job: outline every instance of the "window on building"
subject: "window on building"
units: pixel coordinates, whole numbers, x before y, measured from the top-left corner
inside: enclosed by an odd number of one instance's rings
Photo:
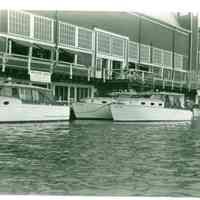
[[[129,42],[128,45],[128,58],[130,59],[134,59],[132,60],[138,61],[139,55],[139,47],[138,43],[133,42]]]
[[[144,65],[140,65],[139,67],[138,65],[138,69],[144,71],[149,71],[149,67]]]
[[[70,87],[70,98],[74,98],[75,94],[74,93],[74,87]]]
[[[135,63],[131,62],[129,62],[128,65],[129,69],[135,69]]]
[[[72,63],[74,63],[75,59],[75,54],[73,53],[62,50],[60,50],[59,53],[59,61],[67,62]]]
[[[101,71],[102,69],[102,59],[101,58],[97,58],[96,63],[96,69],[97,71]]]
[[[12,46],[11,52],[14,54],[16,54],[28,56],[29,52],[29,47],[27,46],[22,45],[22,44],[17,43],[13,41],[12,42],[11,48]]]
[[[141,44],[140,47],[140,62],[146,63],[150,63],[150,46],[145,45]]]
[[[51,57],[51,50],[50,49],[46,49],[33,47],[33,49],[32,56],[35,57],[45,59],[50,59]]]
[[[6,50],[6,42],[7,42],[5,38],[0,37],[0,52],[5,52]]]
[[[112,68],[115,69],[121,69],[121,66],[122,62],[120,61],[115,61],[115,59],[112,63]]]
[[[92,56],[90,54],[84,53],[79,52],[77,56],[77,63],[81,65],[87,66],[91,66],[92,58]]]

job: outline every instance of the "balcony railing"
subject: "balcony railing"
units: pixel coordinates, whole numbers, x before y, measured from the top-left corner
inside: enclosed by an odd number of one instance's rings
[[[75,25],[59,21],[59,28],[58,41],[59,45],[68,48],[76,49],[80,49],[88,51],[89,51],[91,54],[94,49],[93,31],[82,27],[75,26]]]
[[[153,80],[153,73],[151,72],[145,71],[134,69],[129,69],[127,76],[127,78],[131,81],[139,81],[143,83],[145,83],[152,82]]]
[[[25,12],[21,11],[9,10],[7,12],[7,16],[8,20],[7,21],[8,25],[8,29],[7,30],[8,34],[13,35],[19,37],[23,37],[29,39],[39,40],[44,42],[53,43],[54,37],[53,32],[54,34],[54,20],[46,17],[40,16]]]
[[[105,31],[106,30],[99,29],[95,29],[96,33],[97,41],[97,54],[110,56],[113,57],[120,58],[124,59],[125,57],[125,49],[127,48],[126,45],[126,41],[128,41],[128,37],[120,35]]]

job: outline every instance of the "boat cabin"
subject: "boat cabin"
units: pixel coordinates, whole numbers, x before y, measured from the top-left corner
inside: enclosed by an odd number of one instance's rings
[[[0,84],[0,98],[3,97],[9,97],[6,99],[11,99],[12,103],[14,98],[15,99],[21,100],[22,103],[37,104],[52,104],[55,102],[52,95],[51,91],[49,89],[37,87],[35,86],[19,84],[7,83],[4,83]],[[7,100],[6,103],[9,104],[9,101]]]
[[[102,104],[109,104],[115,102],[113,101],[115,100],[110,97],[95,97],[93,98],[87,98],[79,100],[80,103],[87,103]]]
[[[144,92],[146,93],[128,94],[123,94],[118,97],[118,103],[128,104],[132,105],[143,106],[156,107],[173,108],[180,109],[184,108],[184,94],[175,93],[159,92],[153,93],[155,92]]]

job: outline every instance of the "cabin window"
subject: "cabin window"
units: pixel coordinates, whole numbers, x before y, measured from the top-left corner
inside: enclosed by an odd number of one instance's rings
[[[106,104],[108,102],[106,101],[102,101],[103,104]]]
[[[24,88],[20,88],[20,99],[25,102],[33,103],[37,103],[38,104],[43,103],[48,104],[52,102],[52,100],[49,94],[47,93],[49,92],[34,90],[36,89]]]
[[[141,105],[145,105],[145,102],[141,102]]]
[[[53,100],[50,94],[50,92],[46,91],[39,91],[39,102],[42,103],[49,104],[53,102]]]
[[[155,103],[151,102],[150,104],[151,106],[155,105]]]
[[[19,97],[18,90],[18,88],[12,88],[12,97]]]
[[[159,103],[159,106],[162,106],[162,103]]]
[[[89,97],[93,96],[91,95],[92,93],[92,89],[90,88],[88,88],[88,91],[89,95],[88,93]]]
[[[33,102],[39,102],[39,94],[37,90],[32,90],[32,94]]]
[[[0,95],[3,96],[11,97],[12,95],[12,88],[10,87],[2,87],[4,88],[0,88]]]
[[[28,88],[20,88],[20,99],[24,101],[31,102],[32,100],[32,94],[30,89]]]
[[[0,96],[3,96],[3,91],[1,87],[0,90]]]

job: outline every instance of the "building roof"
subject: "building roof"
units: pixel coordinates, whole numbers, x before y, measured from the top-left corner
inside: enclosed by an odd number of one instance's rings
[[[157,20],[161,21],[170,25],[175,26],[181,28],[182,28],[177,19],[177,14],[172,12],[161,12],[163,13],[155,12],[145,12],[144,14],[148,16],[156,19]]]
[[[89,18],[93,16],[95,17],[99,16],[104,17],[110,17],[114,19],[116,17],[120,17],[127,16],[131,17],[132,14],[137,14],[145,16],[158,21],[162,23],[162,22],[169,25],[182,29],[183,29],[178,21],[177,17],[177,13],[173,12],[142,12],[144,13],[137,12],[133,12],[113,11],[72,11],[68,10],[64,11],[60,10],[58,11],[59,19],[62,21],[68,21],[68,18],[80,16],[80,17],[84,15],[88,17],[86,18]],[[56,11],[54,10],[45,11],[41,10],[42,11],[36,10],[38,11],[29,11],[40,15],[43,15],[51,18],[55,18],[56,14]]]

